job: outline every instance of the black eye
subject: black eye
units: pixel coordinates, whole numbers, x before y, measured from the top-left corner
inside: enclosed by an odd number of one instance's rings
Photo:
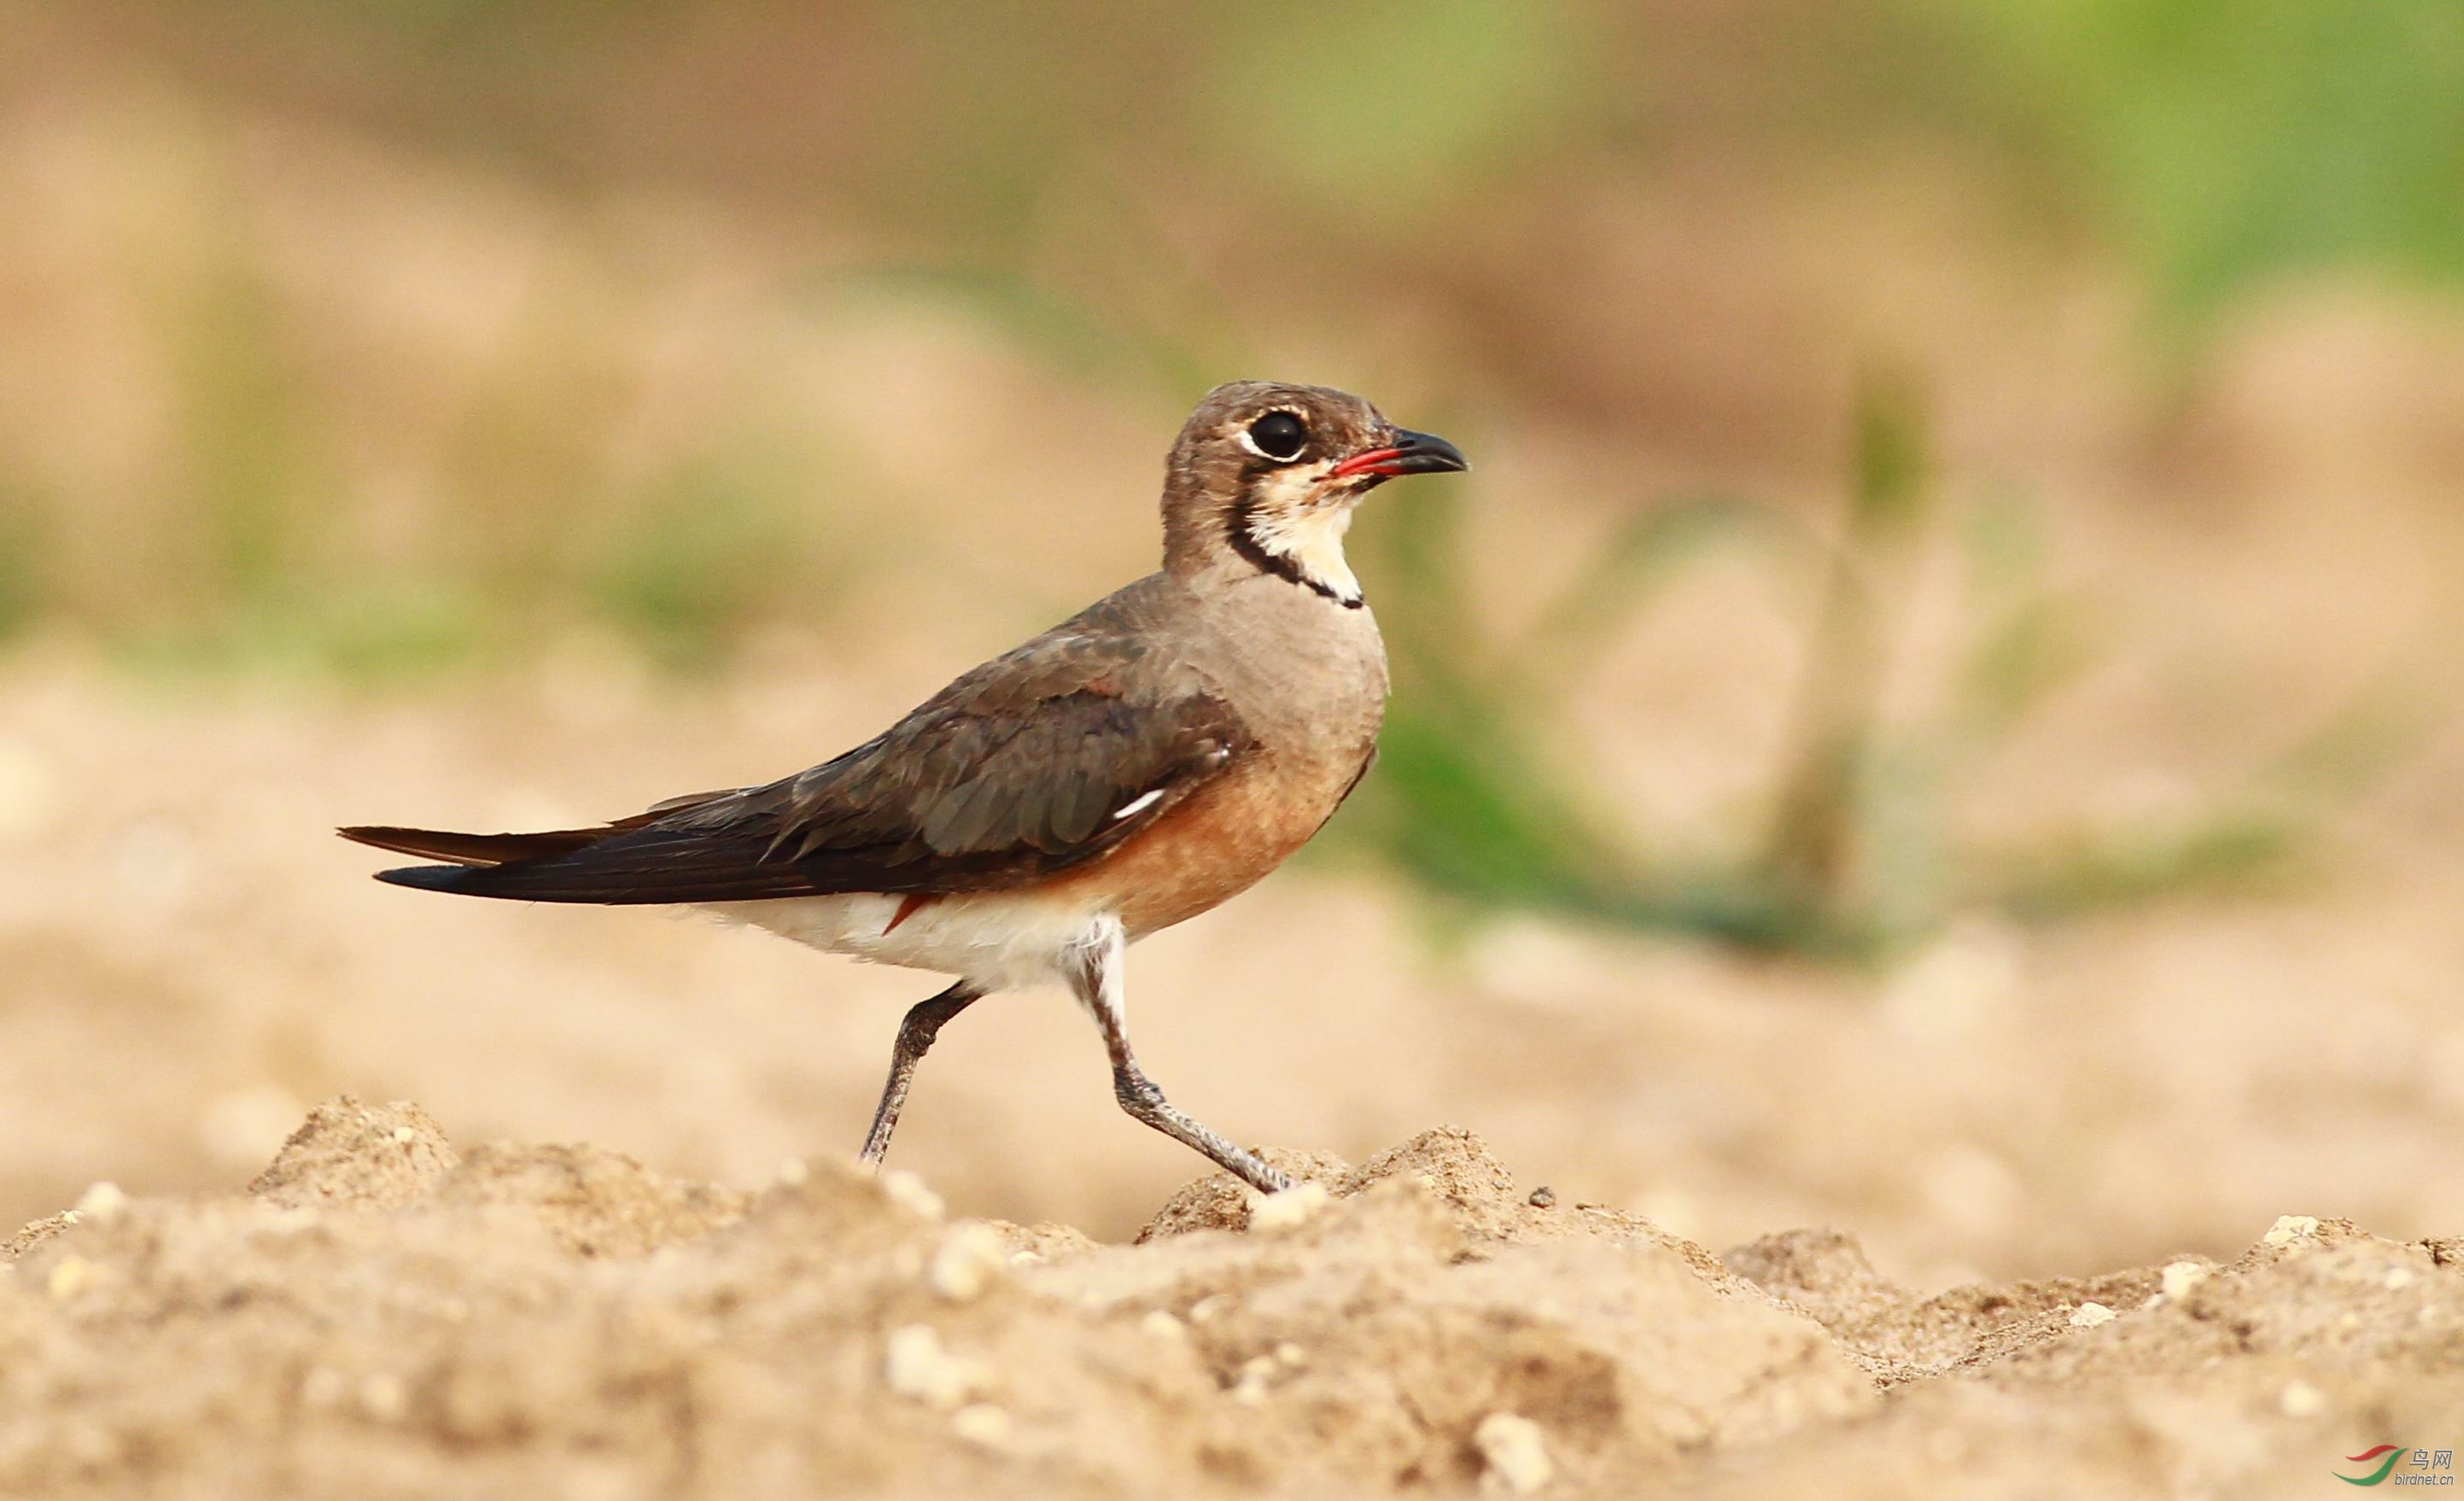
[[[1307,429],[1299,417],[1287,411],[1275,411],[1263,416],[1249,427],[1245,434],[1247,446],[1265,457],[1278,461],[1289,461],[1299,456],[1308,439]]]

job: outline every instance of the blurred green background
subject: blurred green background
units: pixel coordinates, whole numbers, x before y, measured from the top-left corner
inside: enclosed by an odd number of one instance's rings
[[[1402,872],[1441,916],[1529,909],[1837,958],[1889,953],[1979,906],[2031,918],[2301,874],[2340,820],[2420,756],[2452,711],[2457,396],[2420,372],[2453,374],[2464,263],[2464,9],[2448,0],[2067,0],[1168,7],[1080,0],[1044,6],[104,0],[0,8],[13,60],[0,93],[0,651],[64,652],[175,693],[279,676],[336,692],[416,695],[582,640],[637,655],[687,694],[765,651],[830,658],[920,638],[953,670],[1150,565],[1153,476],[1167,434],[1206,386],[1251,374],[1344,384],[1476,454],[1472,482],[1381,497],[1355,548],[1398,658],[1388,756],[1333,851]],[[2151,812],[2098,818],[2012,785],[2023,735],[2098,670],[2136,659],[2190,691],[2120,733],[2190,786]],[[1617,670],[1656,629],[1744,641],[1771,712],[1740,721],[1742,772],[1649,813],[1654,715],[1691,711],[1684,684]],[[2296,624],[2257,604],[2289,576],[2318,582],[2316,532],[2265,528],[2290,510],[2421,563],[2396,585],[2359,553],[2323,615]],[[2146,767],[2091,754],[2055,777],[2090,805]],[[2194,583],[2250,536],[2273,538],[2271,561]]]

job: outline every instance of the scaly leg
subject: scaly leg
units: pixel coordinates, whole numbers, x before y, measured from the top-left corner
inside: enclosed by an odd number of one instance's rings
[[[1133,1118],[1196,1150],[1261,1193],[1276,1193],[1292,1186],[1289,1177],[1175,1108],[1138,1065],[1126,1035],[1126,1000],[1123,980],[1126,940],[1118,922],[1110,919],[1092,940],[1073,951],[1066,967],[1072,991],[1093,1018],[1104,1039],[1112,1067],[1116,1099]]]
[[[918,1066],[942,1026],[983,995],[964,981],[912,1007],[903,1019],[895,1041],[891,1068],[872,1123],[859,1157],[863,1164],[877,1166],[884,1158]]]

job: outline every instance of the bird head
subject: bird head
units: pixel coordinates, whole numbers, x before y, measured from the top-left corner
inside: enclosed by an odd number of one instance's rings
[[[1359,585],[1343,559],[1342,541],[1359,499],[1391,477],[1468,470],[1467,460],[1450,442],[1395,426],[1361,397],[1325,387],[1267,382],[1238,382],[1217,387],[1199,405],[1176,441],[1169,463],[1163,504],[1167,567],[1181,574],[1218,565],[1242,564],[1310,589],[1347,607],[1361,604]]]

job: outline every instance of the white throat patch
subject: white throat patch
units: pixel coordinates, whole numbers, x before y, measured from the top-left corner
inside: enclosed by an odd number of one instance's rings
[[[1361,493],[1340,486],[1331,491],[1319,486],[1331,463],[1322,463],[1272,475],[1255,487],[1247,516],[1248,538],[1264,552],[1287,563],[1309,583],[1349,606],[1361,601],[1360,585],[1348,564],[1342,546]]]

